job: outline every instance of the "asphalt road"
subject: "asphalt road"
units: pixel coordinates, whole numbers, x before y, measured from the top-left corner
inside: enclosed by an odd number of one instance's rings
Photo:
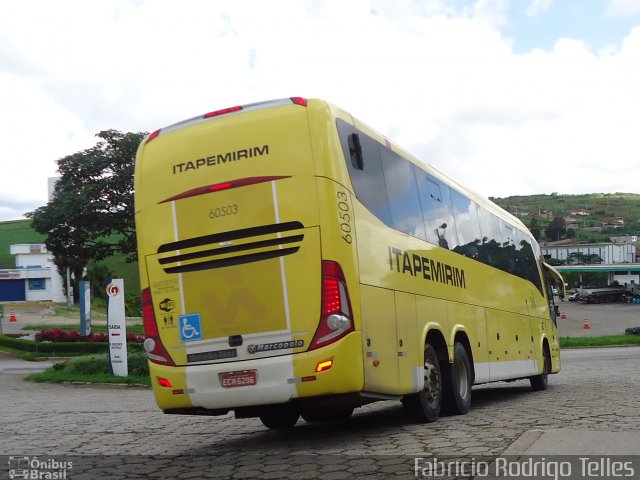
[[[616,303],[608,304],[591,304],[577,303],[565,301],[558,303],[561,312],[565,314],[566,318],[558,320],[560,336],[565,337],[599,336],[606,335],[624,335],[625,329],[631,327],[640,327],[640,305]],[[585,320],[589,325],[589,329],[583,328]]]
[[[27,382],[17,372],[0,374],[0,456],[0,478],[7,477],[9,465],[15,466],[23,458],[72,463],[65,478],[312,478],[335,479],[374,478],[414,478],[416,458],[449,458],[478,459],[503,455],[606,454],[615,453],[640,455],[640,420],[638,396],[640,389],[640,347],[562,351],[562,373],[550,377],[549,390],[533,393],[526,381],[481,386],[474,389],[472,411],[467,415],[440,418],[437,423],[417,425],[407,420],[398,402],[381,402],[358,409],[348,425],[308,424],[302,421],[291,431],[269,431],[256,419],[235,420],[231,415],[220,417],[192,417],[164,415],[156,409],[151,391],[146,389],[102,386],[38,384]]]

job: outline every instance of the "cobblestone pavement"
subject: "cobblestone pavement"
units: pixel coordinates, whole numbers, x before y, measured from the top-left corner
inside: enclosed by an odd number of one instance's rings
[[[34,384],[17,375],[0,374],[0,456],[0,478],[7,478],[7,457],[38,456],[40,460],[70,461],[74,464],[65,478],[321,478],[325,479],[360,478],[414,478],[414,457],[445,457],[476,458],[499,455],[526,431],[565,428],[613,432],[639,432],[640,424],[638,393],[640,389],[640,347],[563,352],[563,371],[551,377],[547,392],[532,392],[526,381],[488,385],[474,389],[472,411],[466,416],[443,417],[433,424],[415,425],[406,420],[399,402],[382,402],[357,409],[349,425],[307,424],[302,421],[291,431],[269,431],[256,419],[235,419],[230,415],[222,417],[166,416],[156,409],[151,390],[113,386]]]

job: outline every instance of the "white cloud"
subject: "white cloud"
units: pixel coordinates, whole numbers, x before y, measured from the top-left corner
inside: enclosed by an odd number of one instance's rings
[[[532,0],[526,9],[525,14],[529,16],[535,16],[540,14],[546,11],[552,6],[553,0]]]
[[[119,0],[93,2],[62,0],[58,2],[14,2],[0,21],[0,180],[4,197],[38,206],[46,201],[46,177],[55,174],[55,159],[93,145],[98,130],[150,131],[199,113],[232,105],[294,95],[325,98],[346,108],[356,116],[453,177],[488,196],[549,192],[638,191],[629,171],[638,170],[639,143],[634,131],[640,84],[640,29],[632,30],[622,44],[594,54],[581,40],[561,39],[551,51],[536,50],[523,54],[514,53],[510,39],[504,38],[496,27],[506,22],[506,2],[481,0],[464,5],[448,1],[388,0],[321,1],[275,0],[218,1],[192,0],[179,5],[172,1],[134,2]],[[0,197],[0,219],[16,217],[3,213]]]
[[[609,0],[608,10],[610,14],[618,16],[623,16],[633,14],[640,12],[640,0]]]

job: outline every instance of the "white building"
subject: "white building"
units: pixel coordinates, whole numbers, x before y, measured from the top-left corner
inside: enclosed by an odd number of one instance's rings
[[[560,260],[567,260],[569,254],[574,253],[581,253],[585,255],[597,254],[601,259],[603,264],[609,264],[632,263],[636,262],[636,250],[635,245],[629,244],[586,244],[582,245],[560,246],[541,246],[541,250],[544,256]]]
[[[0,269],[0,301],[41,301],[45,300],[57,302],[67,301],[63,289],[63,281],[53,261],[53,257],[47,250],[45,244],[17,244],[10,246],[10,253],[15,256],[16,269]]]
[[[637,243],[638,241],[638,236],[636,235],[624,235],[620,236],[614,236],[610,237],[611,242],[615,244],[624,244]]]

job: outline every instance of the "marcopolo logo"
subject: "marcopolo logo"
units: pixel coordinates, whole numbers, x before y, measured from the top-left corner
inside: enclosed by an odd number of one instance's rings
[[[247,350],[250,354],[261,352],[294,348],[298,348],[304,346],[304,340],[292,340],[290,341],[286,341],[274,343],[253,345],[254,344],[248,345]]]
[[[53,458],[41,459],[37,457],[19,456],[10,456],[8,460],[9,468],[9,479],[27,479],[50,480],[60,480],[68,478],[68,472],[73,466],[73,462],[69,461],[60,461]]]

